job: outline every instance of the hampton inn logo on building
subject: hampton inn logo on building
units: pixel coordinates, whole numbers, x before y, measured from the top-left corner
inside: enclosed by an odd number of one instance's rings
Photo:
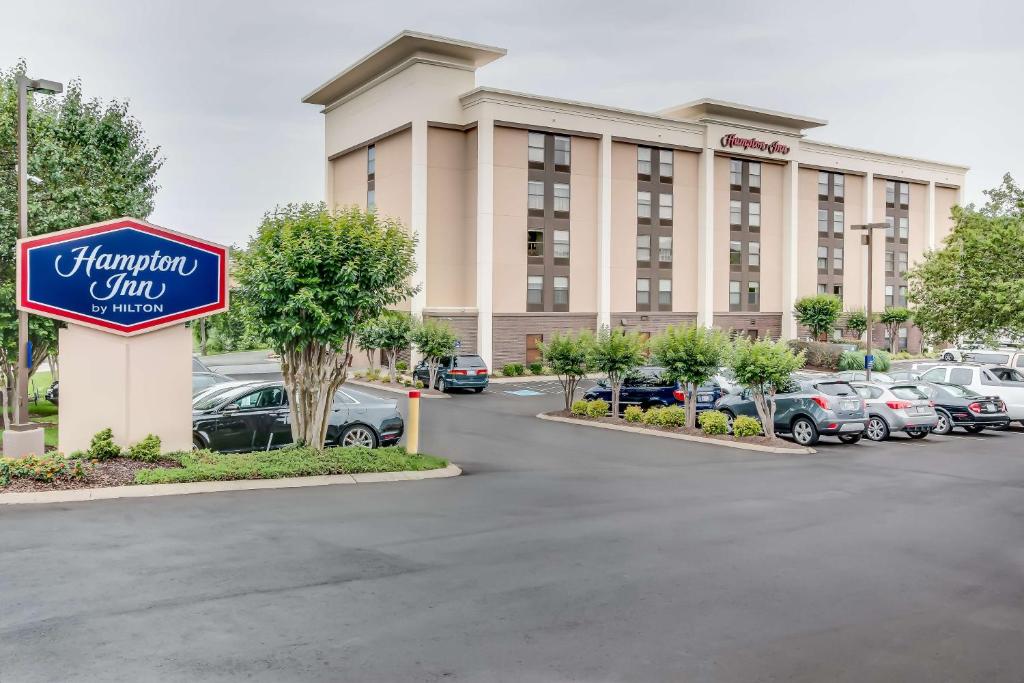
[[[787,154],[791,151],[789,146],[776,140],[771,142],[764,141],[753,137],[747,138],[740,137],[731,133],[723,136],[720,141],[721,147],[739,147],[745,150],[753,149],[771,154]]]

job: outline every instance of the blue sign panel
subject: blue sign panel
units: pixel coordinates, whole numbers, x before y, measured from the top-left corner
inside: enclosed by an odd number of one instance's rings
[[[219,312],[227,308],[227,251],[224,247],[132,219],[119,220],[20,240],[18,247],[18,307],[33,313],[98,328],[118,334],[131,335]]]
[[[875,359],[874,355],[865,355],[864,364],[865,370],[873,369]]]

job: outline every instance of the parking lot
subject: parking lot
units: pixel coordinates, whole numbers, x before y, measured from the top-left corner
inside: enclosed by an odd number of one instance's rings
[[[816,455],[771,455],[546,422],[533,415],[560,407],[560,394],[544,384],[521,382],[423,404],[423,446],[464,466],[465,477],[436,481],[217,494],[6,509],[0,564],[0,657],[3,681],[98,680],[173,680],[546,681],[828,681],[952,680],[1016,681],[1024,677],[1022,576],[1024,564],[1024,451],[1020,434],[1007,432],[845,445],[824,438]]]

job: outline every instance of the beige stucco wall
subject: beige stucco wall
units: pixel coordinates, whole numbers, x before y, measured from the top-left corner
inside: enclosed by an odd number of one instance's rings
[[[498,313],[517,313],[526,311],[526,278],[527,274],[526,235],[528,162],[527,131],[500,127],[494,128],[493,260],[493,312]]]
[[[140,441],[150,433],[161,437],[163,452],[190,450],[192,443],[191,399],[192,334],[185,325],[177,325],[128,338],[72,324],[59,332],[61,418],[58,427],[59,450],[65,453],[87,449],[93,435],[104,428],[111,427],[116,443],[126,447]]]
[[[712,278],[714,311],[719,312],[729,311],[728,289],[730,278],[729,251],[730,234],[729,211],[730,200],[729,159],[725,157],[716,157],[714,161],[714,242],[713,247],[714,273]]]
[[[577,137],[571,138],[570,213],[570,312],[595,312],[597,308],[598,168],[599,142],[593,139]]]
[[[884,309],[885,299],[885,260],[886,242],[884,230],[877,230],[873,236],[872,255],[873,259],[872,306],[874,311],[880,311]],[[885,222],[886,208],[885,204],[886,180],[874,178],[873,212],[874,222]]]
[[[467,261],[469,265],[469,270],[464,288],[470,306],[476,307],[476,268],[477,234],[476,230],[477,222],[477,183],[478,161],[478,133],[475,129],[467,132],[464,150],[465,158],[464,166],[466,175],[465,194],[463,199],[465,220]]]
[[[466,219],[467,171],[466,132],[440,128],[429,128],[428,133],[428,221],[426,252],[428,281],[426,306],[431,307],[466,307],[476,305],[472,295],[475,288],[475,232],[468,229]]]
[[[333,190],[331,199],[333,209],[355,205],[362,209],[366,209],[367,181],[367,151],[364,147],[353,151],[331,162],[332,167]]]
[[[699,154],[689,152],[675,151],[673,157],[674,170],[673,193],[673,291],[672,296],[673,312],[697,312],[698,261],[698,253],[696,248],[698,231],[698,192]]]
[[[865,280],[867,251],[861,243],[862,231],[851,230],[851,226],[865,223],[863,206],[865,187],[865,177],[845,174],[845,192],[844,213],[845,217],[843,297],[845,310],[849,311],[866,307],[866,297]],[[811,267],[816,275],[816,252],[815,259],[810,259]],[[815,179],[814,191],[815,197],[817,192]],[[815,213],[815,231],[816,229],[816,211]],[[884,272],[884,261],[881,266]]]
[[[797,226],[797,281],[795,289],[797,297],[812,296],[817,293],[817,271],[815,259],[810,258],[812,248],[816,252],[818,239],[817,224],[818,199],[817,188],[818,170],[801,168],[798,173]]]
[[[376,142],[376,158],[375,181],[377,211],[381,215],[396,219],[407,228],[411,225],[411,131],[405,130]]]
[[[637,222],[636,207],[637,195],[636,146],[631,144],[612,142],[611,193],[612,200],[611,213],[610,268],[610,311],[635,311],[636,249]]]
[[[935,192],[935,205],[936,209],[935,222],[935,244],[936,248],[941,248],[943,240],[953,228],[952,209],[958,202],[958,190],[952,188],[936,187]]]
[[[921,260],[927,245],[926,223],[927,217],[926,207],[927,197],[927,186],[921,184],[911,183],[910,188],[909,220],[908,253],[908,263],[912,267]]]
[[[782,188],[784,167],[778,164],[762,163],[761,214],[760,245],[761,252],[760,273],[760,312],[779,312],[783,310],[782,295],[782,247],[783,243],[782,224]]]

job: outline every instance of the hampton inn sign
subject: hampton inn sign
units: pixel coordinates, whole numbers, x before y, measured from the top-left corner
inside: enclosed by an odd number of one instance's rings
[[[752,137],[748,138],[744,138],[731,133],[723,136],[720,141],[721,147],[732,148],[738,147],[747,150],[751,149],[773,154],[787,154],[791,151],[789,146],[776,140],[776,141],[769,142]]]

